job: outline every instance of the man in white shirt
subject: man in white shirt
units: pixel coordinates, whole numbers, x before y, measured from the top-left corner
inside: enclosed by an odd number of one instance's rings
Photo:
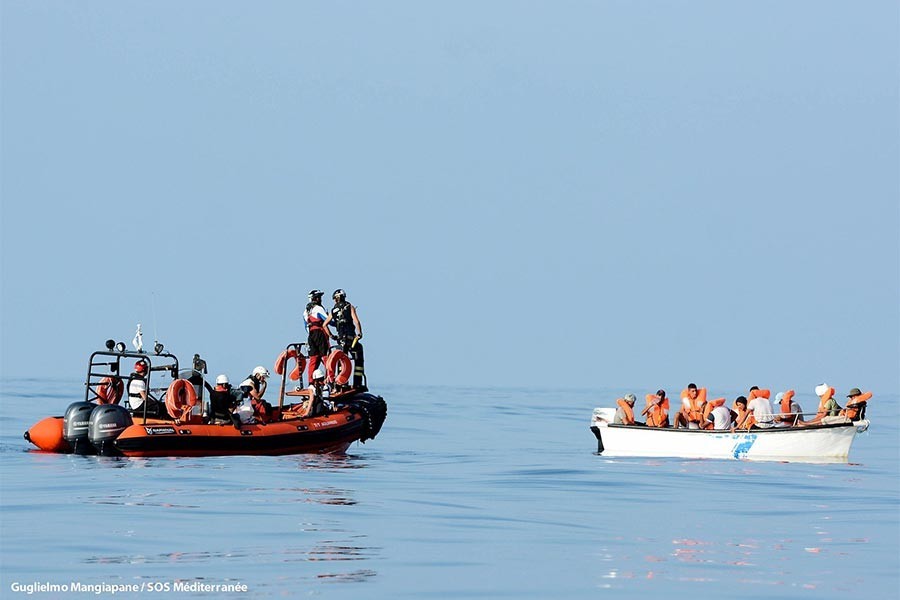
[[[774,411],[770,400],[763,396],[757,396],[748,403],[748,410],[752,411],[755,421],[755,426],[762,428],[769,428],[773,427],[775,419]]]

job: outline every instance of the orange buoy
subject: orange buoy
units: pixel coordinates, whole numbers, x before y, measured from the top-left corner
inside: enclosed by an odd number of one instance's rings
[[[40,449],[45,451],[61,453],[70,452],[71,448],[70,443],[63,438],[63,428],[64,426],[62,417],[48,417],[43,419],[31,427],[24,435],[25,439],[28,440]]]
[[[175,419],[183,419],[198,402],[196,391],[190,381],[183,379],[177,379],[171,383],[166,393],[166,398],[165,402],[167,410],[170,416]]]
[[[124,388],[124,384],[121,378],[115,377],[103,377],[100,381],[96,390],[99,402],[99,404],[118,404],[123,394]]]
[[[282,352],[277,359],[275,365],[275,372],[279,375],[283,375],[287,361],[292,358],[295,359],[295,368],[290,372],[289,376],[291,380],[296,381],[300,379],[302,372],[306,365],[306,360],[305,356],[297,352],[296,348],[291,348]]]
[[[343,351],[336,349],[327,357],[325,362],[327,371],[327,380],[338,385],[345,385],[349,382],[351,375],[351,360]]]

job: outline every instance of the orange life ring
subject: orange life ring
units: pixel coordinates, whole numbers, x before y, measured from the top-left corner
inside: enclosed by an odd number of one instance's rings
[[[327,380],[338,385],[345,385],[350,381],[352,365],[350,359],[343,351],[336,349],[327,357],[325,363],[327,371]]]
[[[117,377],[105,377],[100,380],[96,392],[100,404],[118,404],[124,392],[124,384],[121,378]]]
[[[170,384],[166,393],[166,398],[165,402],[167,410],[170,416],[175,419],[181,419],[197,404],[198,400],[196,392],[193,385],[187,379],[177,379]]]
[[[291,348],[282,352],[278,357],[274,366],[277,374],[282,376],[287,361],[291,358],[295,359],[296,363],[294,369],[290,372],[289,376],[291,380],[295,381],[299,380],[306,365],[306,357],[298,352],[295,348]]]

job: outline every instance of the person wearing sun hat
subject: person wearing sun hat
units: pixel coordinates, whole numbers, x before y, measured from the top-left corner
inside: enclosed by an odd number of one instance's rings
[[[852,388],[847,396],[849,400],[845,408],[839,413],[853,421],[864,418],[867,401],[873,397],[872,391],[863,393],[859,388]]]

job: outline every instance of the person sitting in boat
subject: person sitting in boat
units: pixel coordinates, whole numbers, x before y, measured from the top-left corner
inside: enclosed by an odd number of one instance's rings
[[[324,324],[328,316],[321,303],[324,292],[315,289],[309,292],[308,300],[303,316],[305,326],[308,332],[308,380],[312,382],[314,371],[324,361],[329,352],[329,341],[330,335]]]
[[[775,416],[772,404],[767,394],[768,390],[760,390],[755,385],[750,392],[750,398],[747,405],[748,410],[752,412],[752,422],[749,426],[763,429],[775,426]]]
[[[803,425],[802,413],[802,409],[799,404],[794,398],[795,393],[793,389],[778,393],[775,398],[776,404],[780,410],[779,414],[776,417],[776,427],[792,427]]]
[[[665,428],[669,426],[669,420],[668,416],[669,402],[665,391],[661,389],[654,394],[646,394],[646,406],[641,415],[646,415],[646,426],[651,427]]]
[[[752,424],[753,414],[748,410],[747,403],[747,398],[744,396],[739,396],[734,400],[733,407],[735,415],[734,421],[736,429],[748,429]]]
[[[695,383],[690,383],[682,393],[681,398],[682,405],[679,411],[675,415],[672,426],[675,428],[683,427],[696,428],[702,428],[706,422],[704,415],[704,409],[706,402],[707,391],[706,388],[698,389]]]
[[[736,413],[730,409],[725,404],[725,398],[719,398],[709,402],[707,406],[712,408],[706,414],[706,420],[708,424],[704,429],[729,430],[733,428],[735,423]]]
[[[168,418],[168,414],[164,404],[151,397],[149,394],[147,383],[147,363],[143,360],[138,360],[134,366],[134,371],[130,374],[127,387],[128,391],[128,409],[135,415],[141,415],[145,414],[145,408],[147,417],[162,418]]]
[[[327,331],[330,326],[336,327],[336,337],[342,350],[354,359],[353,388],[359,388],[363,387],[364,369],[364,360],[363,347],[360,342],[363,336],[361,324],[358,317],[356,308],[346,300],[346,292],[342,289],[338,289],[333,292],[334,307],[324,322],[323,326]]]
[[[243,400],[234,413],[239,419],[241,423],[268,422],[275,417],[272,405],[263,399],[267,384],[267,379],[270,375],[268,370],[262,366],[257,366],[247,378],[240,384]]]
[[[636,423],[633,410],[636,400],[636,396],[631,393],[627,393],[623,398],[617,399],[617,408],[614,419],[614,424],[630,425],[641,424],[643,423]]]
[[[820,399],[816,415],[813,419],[804,423],[804,425],[813,425],[842,423],[849,420],[845,417],[840,415],[842,409],[835,399],[835,390],[826,383],[822,383],[815,387],[815,393]]]
[[[209,393],[210,409],[210,420],[221,419],[230,420],[237,403],[237,398],[226,374],[219,374],[215,380],[215,388],[211,387],[208,382],[204,381],[204,385]]]
[[[864,417],[867,401],[873,397],[872,391],[863,393],[859,388],[852,388],[847,396],[849,400],[844,409],[838,414],[846,417],[852,421],[860,420]]]
[[[333,407],[329,398],[330,394],[330,390],[326,383],[326,371],[321,365],[313,374],[309,388],[311,393],[310,400],[311,404],[307,416],[316,416],[328,413]]]

